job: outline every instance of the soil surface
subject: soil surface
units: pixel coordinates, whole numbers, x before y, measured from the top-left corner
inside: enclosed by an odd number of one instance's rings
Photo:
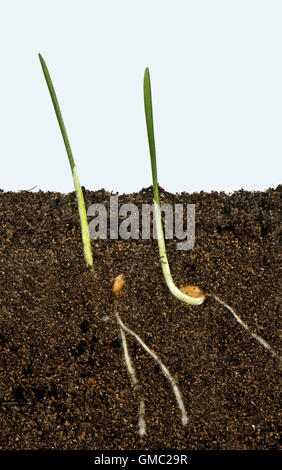
[[[280,363],[246,333],[227,310],[209,296],[202,306],[187,306],[170,295],[162,276],[156,239],[121,240],[99,239],[92,242],[96,274],[95,279],[85,267],[75,193],[64,194],[49,192],[6,192],[0,191],[0,448],[5,449],[244,449],[279,449],[280,401]],[[173,195],[160,189],[161,204],[196,204],[196,244],[191,251],[176,250],[177,239],[167,240],[167,252],[175,285],[196,284],[215,294],[234,308],[251,330],[265,339],[277,353],[281,352],[279,337],[279,279],[281,219],[279,208],[282,186],[262,192],[238,191],[230,195],[215,192]],[[171,386],[155,363],[132,337],[128,337],[129,349],[145,401],[147,435],[140,440],[137,429],[139,403],[124,362],[119,328],[114,316],[114,305],[111,290],[113,279],[121,272],[126,277],[126,285],[118,306],[120,316],[125,324],[134,330],[159,357],[170,371],[181,391],[189,419],[188,426],[182,426],[181,417]],[[152,204],[152,187],[130,195],[119,195],[119,203]],[[109,208],[110,193],[103,190],[92,192],[84,190],[86,206],[98,202]]]

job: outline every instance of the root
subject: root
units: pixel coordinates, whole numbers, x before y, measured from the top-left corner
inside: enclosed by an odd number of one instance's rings
[[[175,381],[169,371],[159,358],[143,341],[136,333],[125,325],[122,321],[117,311],[116,312],[116,317],[122,331],[127,333],[134,337],[136,340],[142,347],[155,361],[159,366],[161,370],[166,378],[170,383],[174,393],[176,401],[181,412],[181,420],[183,425],[187,425],[188,419],[183,400],[179,389],[177,386]],[[137,384],[137,380],[135,374],[127,348],[126,342],[123,338],[125,335],[122,336],[123,346],[125,359],[127,367],[132,379],[133,383]],[[145,411],[144,402],[140,401],[139,420],[139,436],[140,432],[144,432],[145,426]]]
[[[133,386],[138,393],[139,386],[138,381],[139,380],[137,380],[134,368],[132,364],[132,361],[129,354],[127,345],[126,336],[121,326],[120,329],[121,336],[122,342],[122,344],[126,366],[130,376]],[[138,423],[138,427],[139,431],[138,432],[140,437],[143,437],[146,433],[145,410],[145,406],[143,397],[140,397],[139,416]]]
[[[265,349],[269,351],[270,354],[276,358],[281,362],[282,362],[282,358],[278,355],[266,341],[258,335],[252,332],[248,326],[242,320],[230,306],[213,294],[205,294],[215,299],[216,301],[222,305],[228,310],[229,310],[237,321],[245,330],[249,335],[262,345]]]

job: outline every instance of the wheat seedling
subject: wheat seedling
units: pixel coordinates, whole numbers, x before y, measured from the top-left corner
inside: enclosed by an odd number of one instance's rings
[[[86,264],[94,274],[93,258],[92,254],[87,215],[85,207],[85,203],[81,187],[78,178],[77,171],[72,152],[69,140],[59,105],[53,84],[46,64],[40,53],[39,57],[43,72],[51,98],[62,135],[68,157],[72,173],[76,195],[78,206],[80,221],[81,233]]]
[[[184,292],[177,288],[173,281],[168,261],[162,224],[161,215],[161,210],[159,200],[156,154],[155,143],[153,120],[153,115],[150,76],[148,67],[146,68],[144,78],[144,102],[147,131],[150,152],[152,176],[153,181],[154,209],[154,213],[156,228],[156,232],[160,259],[163,275],[168,288],[173,295],[180,300],[188,304],[199,305],[203,303],[205,299],[205,296],[203,290],[198,297]]]
[[[167,257],[163,230],[161,218],[161,211],[159,201],[156,155],[154,131],[153,118],[152,100],[150,76],[149,69],[146,67],[144,77],[144,101],[147,130],[150,154],[153,185],[154,203],[157,239],[158,243],[160,260],[165,281],[171,293],[180,300],[186,303],[196,305],[203,303],[207,295],[214,298],[219,303],[230,311],[239,324],[244,328],[247,333],[281,362],[282,362],[281,358],[263,338],[252,332],[248,326],[244,323],[231,307],[212,293],[205,293],[200,287],[188,285],[179,290],[175,285],[172,278]]]

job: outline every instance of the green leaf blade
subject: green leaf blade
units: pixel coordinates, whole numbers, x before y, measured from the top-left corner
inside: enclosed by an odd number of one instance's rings
[[[45,62],[41,54],[39,52],[39,58],[43,72],[47,85],[51,98],[54,108],[61,132],[67,153],[72,172],[74,170],[75,164],[69,140],[65,126],[60,108],[54,87],[52,81],[49,71]]]
[[[159,203],[158,185],[157,176],[157,170],[156,153],[154,131],[153,116],[152,99],[151,86],[149,68],[148,70],[148,66],[145,70],[144,79],[144,102],[145,112],[147,131],[149,146],[151,162],[151,166],[153,183],[154,199],[156,203]]]

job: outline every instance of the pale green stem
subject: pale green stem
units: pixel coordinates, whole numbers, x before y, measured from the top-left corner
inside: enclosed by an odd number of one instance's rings
[[[144,78],[144,101],[147,131],[150,152],[153,183],[154,201],[154,213],[158,246],[161,265],[164,278],[168,288],[173,295],[180,300],[188,304],[195,305],[199,305],[203,303],[204,299],[203,297],[199,297],[195,298],[183,293],[180,289],[177,288],[173,281],[166,253],[166,249],[162,223],[161,216],[161,211],[159,201],[156,156],[153,120],[152,99],[149,69],[146,67]]]
[[[87,211],[86,213],[85,203],[81,187],[79,182],[76,167],[75,165],[72,171],[73,178],[76,194],[78,206],[80,220],[81,230],[81,235],[83,244],[84,256],[87,265],[94,271],[93,259],[92,250],[90,239],[89,228],[87,217]]]
[[[167,286],[171,293],[177,298],[185,303],[193,305],[199,305],[204,302],[204,298],[202,297],[195,298],[183,293],[179,288],[174,284],[169,265],[167,257],[166,250],[165,242],[161,218],[161,210],[159,205],[154,200],[154,212],[156,228],[156,232],[159,251],[160,261],[164,278]]]
[[[83,241],[84,257],[87,265],[94,271],[93,259],[90,238],[87,216],[83,194],[79,181],[75,164],[73,157],[71,148],[58,101],[52,81],[46,64],[40,53],[39,57],[43,72],[48,88],[52,101],[61,132],[63,138],[69,161],[72,173],[75,188],[80,220],[82,243]]]

